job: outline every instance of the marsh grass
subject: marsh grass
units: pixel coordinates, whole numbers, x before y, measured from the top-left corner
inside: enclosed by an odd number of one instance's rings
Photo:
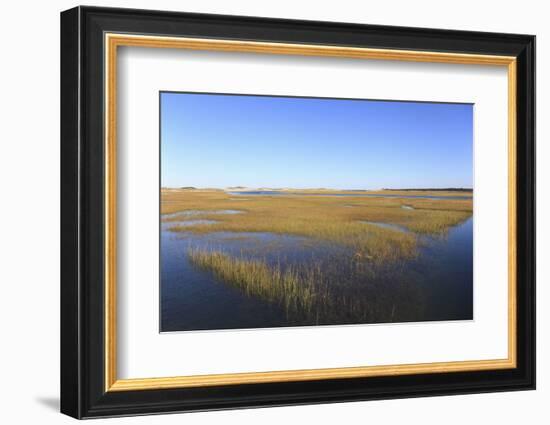
[[[264,260],[230,256],[220,250],[196,249],[188,249],[188,258],[193,265],[205,271],[212,272],[218,280],[241,291],[245,294],[279,306],[284,310],[287,320],[291,322],[312,324],[369,322],[376,319],[388,322],[414,317],[423,306],[412,285],[396,284],[384,286],[370,284],[373,274],[372,268],[357,267],[351,263],[353,269],[343,274],[348,276],[349,281],[333,279],[338,270],[326,268],[320,263],[315,263],[302,267],[269,263]],[[357,285],[357,280],[363,280],[362,284]]]
[[[219,251],[211,251],[191,249],[188,253],[190,261],[199,268],[212,271],[219,279],[239,289],[247,295],[260,298],[268,302],[275,303],[283,307],[288,315],[298,313],[309,316],[319,295],[319,284],[322,280],[320,268],[316,267],[309,267],[306,272],[301,273],[290,267],[284,269],[279,265],[270,267],[264,261],[239,258],[233,258]]]
[[[183,224],[170,227],[171,231],[184,231],[188,230],[197,233],[207,233],[215,231],[236,232],[267,232],[277,234],[288,234],[309,237],[320,242],[327,241],[351,247],[355,250],[357,258],[362,258],[366,260],[381,261],[396,260],[402,258],[410,258],[416,256],[416,236],[395,230],[378,228],[378,226],[357,222],[343,222],[327,220],[312,220],[306,217],[295,217],[291,220],[287,219],[267,219],[261,216],[255,216],[243,221],[220,221],[216,223],[190,226]]]
[[[296,235],[339,244],[352,248],[357,258],[376,262],[393,261],[405,258],[411,258],[417,255],[418,235],[425,234],[433,236],[444,235],[450,227],[461,223],[472,215],[472,200],[452,200],[382,198],[319,196],[258,196],[241,203],[222,191],[174,191],[163,191],[161,210],[163,214],[187,211],[194,211],[192,216],[165,217],[162,221],[174,221],[171,231],[200,233],[223,232],[261,232]],[[405,232],[364,224],[365,221],[395,224],[409,230]],[[216,220],[217,223],[188,225],[184,221],[195,219]],[[236,210],[244,212],[239,214],[220,214],[219,210]],[[402,209],[403,205],[413,206],[414,210]]]

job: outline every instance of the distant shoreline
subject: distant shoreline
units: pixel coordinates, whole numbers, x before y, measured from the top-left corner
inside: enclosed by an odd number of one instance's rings
[[[161,188],[163,193],[218,193],[230,196],[250,195],[279,196],[332,196],[367,197],[371,196],[400,197],[406,198],[413,197],[421,197],[447,199],[473,199],[473,190],[468,188],[444,188],[414,189],[410,188],[404,189],[380,189],[376,190],[356,189],[342,189],[344,190],[321,188],[302,189],[288,188],[250,188],[246,187],[208,188],[197,188],[189,187],[171,188]]]
[[[248,187],[239,186],[233,187],[216,188],[212,187],[198,188],[200,187],[185,186],[187,187],[162,187],[161,190],[182,190],[205,191],[243,192],[250,191],[299,192],[380,192],[459,192],[464,192],[473,193],[473,188],[393,188],[371,189],[342,189],[320,188],[288,188]]]
[[[473,188],[406,188],[396,189],[384,188],[383,191],[438,191],[459,192],[473,192]]]

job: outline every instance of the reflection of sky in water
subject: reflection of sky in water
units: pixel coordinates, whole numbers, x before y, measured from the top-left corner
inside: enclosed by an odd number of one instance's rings
[[[420,254],[418,258],[379,268],[373,273],[369,264],[355,264],[351,260],[353,253],[349,248],[320,242],[303,237],[265,233],[244,233],[222,232],[199,234],[188,232],[170,232],[168,227],[185,222],[161,223],[161,315],[163,331],[205,329],[250,328],[312,324],[310,323],[291,323],[280,307],[246,295],[231,286],[216,280],[212,273],[198,269],[190,264],[186,254],[188,249],[218,250],[232,256],[265,261],[269,264],[287,266],[320,265],[326,273],[343,291],[360,296],[367,294],[376,302],[388,302],[398,306],[406,321],[471,319],[473,307],[472,222],[472,217],[462,224],[450,229],[445,237],[420,237]],[[382,310],[380,319],[372,322],[385,321]],[[182,219],[200,214],[185,214]]]
[[[373,225],[379,227],[387,229],[394,230],[402,232],[408,232],[408,229],[404,226],[402,226],[394,224],[381,222],[376,222],[363,220],[360,222],[367,224]]]
[[[259,190],[255,191],[244,191],[234,192],[228,191],[227,194],[234,196],[239,195],[262,196],[291,196],[295,195],[304,196],[340,197],[368,197],[389,198],[422,199],[445,200],[472,200],[471,196],[458,195],[448,196],[426,195],[412,195],[390,194],[370,194],[358,192],[356,193],[312,193],[302,192],[282,191],[268,191],[270,190],[262,191]]]
[[[184,221],[176,222],[175,226],[176,225],[179,227],[187,227],[197,225],[201,225],[214,224],[218,222],[219,221],[214,220],[198,219],[194,220],[188,220]]]
[[[184,218],[189,217],[203,215],[231,215],[243,213],[243,211],[237,210],[227,209],[222,210],[189,210],[168,214],[163,214],[162,217],[164,219],[170,219],[180,217]]]

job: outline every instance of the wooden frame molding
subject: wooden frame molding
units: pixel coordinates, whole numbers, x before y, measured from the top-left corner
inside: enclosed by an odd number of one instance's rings
[[[105,392],[111,392],[227,385],[367,377],[491,370],[516,368],[517,363],[517,228],[517,147],[516,108],[517,77],[516,60],[515,56],[508,56],[405,50],[361,48],[306,44],[297,44],[193,38],[168,37],[106,33],[104,37],[105,107],[104,149],[105,153],[105,247],[104,301],[105,321]],[[118,379],[116,370],[117,358],[116,290],[116,210],[117,206],[116,183],[116,143],[117,48],[122,46],[244,52],[252,53],[340,57],[345,58],[447,63],[454,64],[489,65],[507,67],[508,77],[508,197],[509,201],[508,218],[508,357],[503,359],[355,367],[262,372],[133,379]]]

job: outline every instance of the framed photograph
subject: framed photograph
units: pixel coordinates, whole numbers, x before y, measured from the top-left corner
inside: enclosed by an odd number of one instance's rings
[[[61,13],[61,192],[62,196],[61,359],[61,412],[81,418],[531,389],[535,389],[535,36],[119,9],[79,7]]]

